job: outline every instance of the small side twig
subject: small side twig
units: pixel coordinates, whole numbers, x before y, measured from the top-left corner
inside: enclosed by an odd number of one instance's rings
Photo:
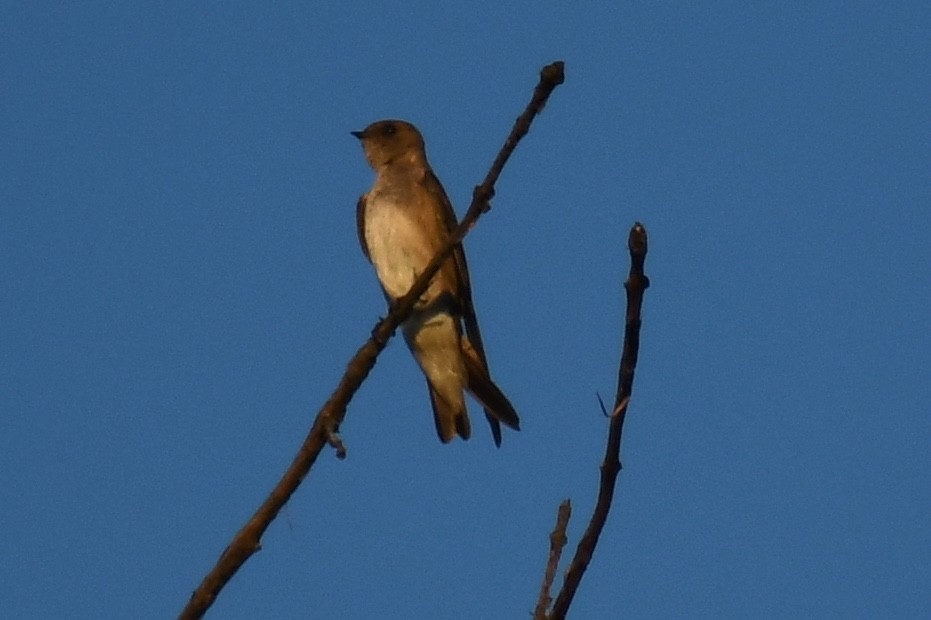
[[[611,507],[617,478],[622,467],[619,455],[624,422],[631,395],[635,369],[639,352],[642,302],[644,293],[650,283],[644,272],[644,263],[647,250],[647,231],[638,221],[631,229],[628,240],[631,262],[630,272],[625,285],[627,297],[623,350],[618,373],[618,385],[615,405],[610,418],[606,449],[601,471],[598,495],[591,519],[578,545],[574,556],[567,570],[562,587],[548,616],[548,620],[560,620],[564,619],[582,578],[589,564]]]
[[[562,551],[568,541],[566,532],[571,513],[571,503],[568,499],[559,505],[556,524],[550,536],[550,548],[549,557],[537,605],[534,612],[534,620],[546,620],[546,611],[552,601],[550,592],[558,566]]]
[[[325,429],[327,442],[335,451],[337,458],[341,460],[346,458],[347,452],[344,444],[336,429],[331,427]]]
[[[372,369],[378,356],[401,323],[410,315],[417,300],[424,292],[435,274],[483,213],[490,209],[490,199],[494,194],[494,186],[506,162],[552,92],[564,79],[562,62],[558,61],[541,69],[540,80],[529,103],[516,122],[484,180],[475,190],[469,209],[449,239],[416,280],[407,294],[396,302],[387,316],[374,327],[370,338],[354,355],[336,389],[318,413],[313,425],[293,461],[267,498],[243,527],[235,535],[214,566],[193,593],[179,617],[186,620],[201,618],[212,604],[222,589],[239,569],[260,547],[261,537],[306,476],[326,444],[334,445],[338,457],[346,451],[337,433],[350,401]]]

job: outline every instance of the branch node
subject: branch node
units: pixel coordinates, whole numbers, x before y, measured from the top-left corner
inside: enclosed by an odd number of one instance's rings
[[[487,213],[491,208],[490,200],[495,197],[495,188],[484,184],[476,185],[473,189],[473,200],[480,205],[481,213]]]
[[[540,74],[540,80],[549,84],[558,85],[563,83],[565,78],[564,73],[564,61],[556,61],[542,68]]]
[[[323,425],[327,443],[335,450],[336,457],[341,460],[346,459],[347,451],[338,433],[338,425],[331,419],[327,417]]]
[[[615,408],[609,417],[616,417],[625,411],[630,401],[630,396],[628,393]]]
[[[381,335],[382,327],[385,320],[384,318],[380,318],[378,322],[371,331],[370,336],[373,342],[381,348],[383,348],[387,345],[388,339]],[[390,309],[389,312],[390,315]]]

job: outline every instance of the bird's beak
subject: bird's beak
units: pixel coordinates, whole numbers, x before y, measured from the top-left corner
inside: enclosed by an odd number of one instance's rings
[[[358,139],[362,140],[364,137],[365,132],[363,131],[350,131],[351,135],[352,135]]]

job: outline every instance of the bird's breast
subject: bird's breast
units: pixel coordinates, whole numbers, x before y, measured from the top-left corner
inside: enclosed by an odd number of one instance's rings
[[[401,203],[394,198],[376,195],[368,198],[365,210],[365,239],[369,255],[376,270],[377,275],[387,294],[393,298],[399,298],[409,290],[415,279],[432,257],[433,251],[433,244],[426,231],[409,206]]]

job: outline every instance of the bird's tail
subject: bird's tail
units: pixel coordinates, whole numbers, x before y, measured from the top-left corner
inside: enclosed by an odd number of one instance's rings
[[[487,366],[468,338],[464,335],[461,339],[461,345],[467,378],[466,388],[474,398],[481,403],[491,424],[496,445],[501,445],[500,422],[515,430],[519,430],[519,417],[513,406],[501,390],[492,380]]]
[[[437,433],[442,443],[449,443],[457,434],[464,439],[469,439],[471,432],[471,427],[460,387],[457,398],[453,395],[454,402],[450,403],[438,389],[435,383],[427,380]]]
[[[426,378],[432,406],[437,433],[442,442],[447,443],[457,435],[466,440],[471,436],[471,428],[466,408],[463,390],[467,382],[467,373],[461,352],[458,319],[444,311],[418,312],[404,324],[404,336]]]

